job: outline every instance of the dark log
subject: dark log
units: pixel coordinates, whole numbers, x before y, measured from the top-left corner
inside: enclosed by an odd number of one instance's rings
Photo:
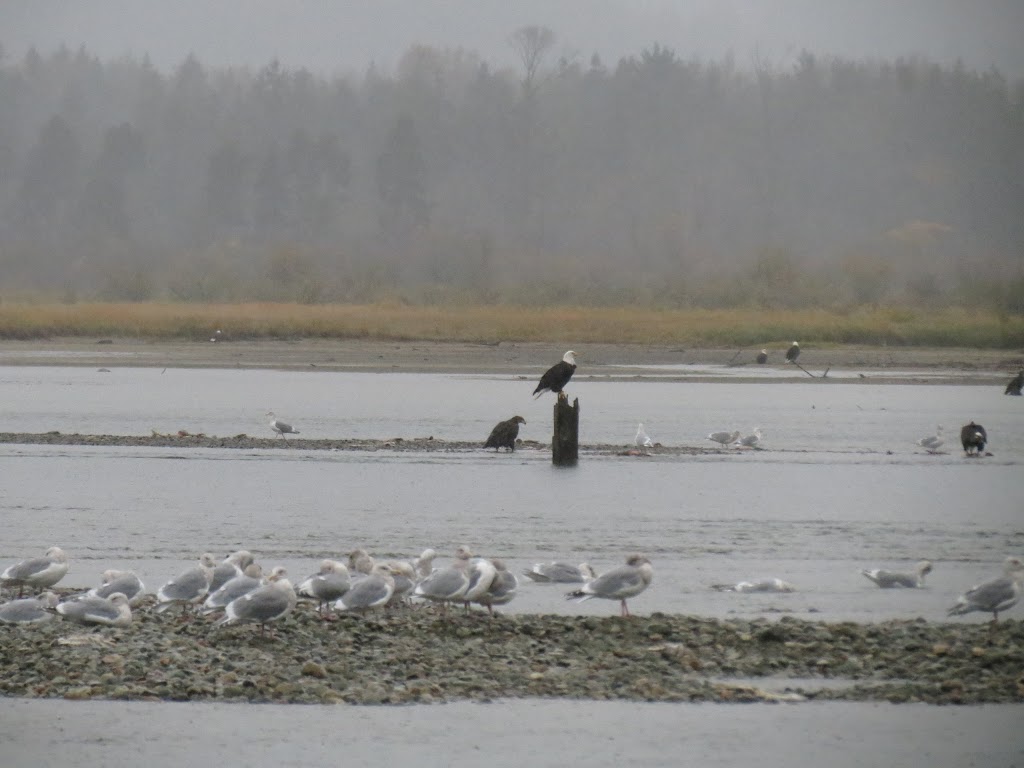
[[[552,461],[555,466],[576,466],[578,459],[578,443],[579,409],[578,398],[574,400],[573,405],[569,405],[567,397],[559,393],[554,406],[554,428],[552,442]]]

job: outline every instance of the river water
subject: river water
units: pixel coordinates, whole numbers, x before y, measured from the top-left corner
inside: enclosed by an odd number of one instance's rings
[[[581,404],[581,443],[630,446],[638,421],[664,446],[704,446],[709,431],[762,428],[764,450],[678,455],[624,456],[584,453],[576,469],[554,469],[547,450],[396,452],[192,449],[0,445],[1,565],[62,545],[73,563],[63,585],[92,585],[106,567],[134,568],[153,590],[208,550],[220,556],[244,546],[267,567],[283,563],[297,579],[314,571],[320,559],[361,547],[380,557],[410,556],[429,546],[447,555],[463,542],[482,554],[503,557],[516,572],[537,561],[562,559],[610,569],[634,549],[646,553],[656,567],[653,587],[631,601],[632,611],[869,621],[921,617],[937,622],[963,589],[995,573],[1007,554],[1024,554],[1024,402],[990,386],[873,384],[838,375],[833,381],[741,383],[582,378],[570,388]],[[1020,707],[953,709],[861,704],[731,707],[545,701],[391,709],[0,701],[0,731],[16,764],[82,766],[96,763],[170,765],[196,759],[255,765],[317,764],[349,751],[357,763],[384,756],[419,765],[552,765],[582,759],[589,765],[735,764],[754,761],[767,766],[826,760],[833,765],[1021,765],[1024,746],[1012,727]],[[142,435],[163,432],[272,436],[264,414],[271,408],[310,438],[434,438],[482,442],[495,422],[517,413],[527,418],[521,437],[548,442],[552,399],[531,400],[532,381],[499,376],[328,373],[249,370],[0,367],[3,431]],[[524,583],[507,612],[614,614],[613,604],[565,602],[562,588]],[[925,590],[880,590],[858,573],[861,568],[906,567],[925,557],[936,563]],[[798,587],[790,594],[725,594],[710,587],[760,577],[781,577]],[[973,419],[989,429],[991,457],[966,459],[958,447],[959,426]],[[946,452],[930,456],[914,444],[941,423],[947,428]],[[183,733],[202,737],[182,753]]]

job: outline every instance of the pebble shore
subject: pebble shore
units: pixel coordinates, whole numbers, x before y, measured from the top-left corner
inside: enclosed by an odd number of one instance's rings
[[[1004,619],[998,625],[937,623],[915,620],[872,624],[812,622],[794,619],[724,620],[658,613],[630,618],[541,615],[488,616],[480,610],[442,612],[434,606],[401,606],[386,613],[321,620],[312,606],[301,602],[296,611],[261,635],[256,625],[215,628],[205,617],[182,621],[176,611],[158,615],[146,606],[136,609],[131,627],[93,629],[57,620],[34,626],[0,626],[0,695],[43,698],[302,703],[401,704],[536,697],[595,700],[731,702],[829,700],[964,704],[1024,702],[1024,622]]]

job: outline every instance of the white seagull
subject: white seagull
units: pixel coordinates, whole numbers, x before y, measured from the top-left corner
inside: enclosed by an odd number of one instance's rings
[[[284,568],[278,567],[273,570],[268,583],[230,602],[225,609],[225,616],[214,626],[223,626],[238,623],[260,623],[260,635],[263,636],[267,624],[284,618],[295,608],[297,597]]]
[[[44,589],[51,587],[58,582],[67,574],[69,567],[67,555],[61,548],[54,546],[47,550],[44,556],[25,560],[10,566],[0,574],[0,587],[19,587],[18,598],[22,597],[25,587]]]
[[[102,582],[101,586],[89,590],[85,595],[89,597],[108,598],[118,592],[124,594],[128,600],[131,607],[137,607],[146,596],[145,587],[142,581],[133,571],[108,570],[103,572],[101,576]]]
[[[731,432],[722,431],[710,433],[706,438],[725,446],[731,445],[735,444],[740,437],[741,434],[739,430]]]
[[[52,591],[47,591],[35,597],[14,600],[0,606],[0,623],[39,623],[52,620],[54,616],[53,609],[57,606],[59,601],[56,595]]]
[[[203,552],[197,565],[183,572],[162,586],[157,593],[158,604],[156,610],[162,612],[177,604],[182,606],[182,616],[184,616],[189,606],[203,602],[209,591],[209,587],[216,562],[212,554]]]
[[[644,429],[643,423],[640,423],[634,440],[635,445],[640,448],[651,448],[655,446],[652,440],[647,434]]]
[[[277,418],[273,411],[268,411],[266,415],[271,418],[269,424],[272,430],[276,432],[287,442],[286,434],[301,434],[292,425],[282,421]]]
[[[577,566],[568,563],[555,561],[548,563],[535,563],[530,570],[522,571],[526,576],[536,583],[548,584],[553,583],[564,583],[569,584],[586,582],[596,578],[596,574],[591,566],[587,563],[582,563]]]
[[[937,453],[940,447],[944,444],[943,431],[942,425],[937,425],[935,436],[928,436],[920,439],[915,443],[924,448],[928,453],[932,454]]]
[[[751,434],[744,436],[739,440],[739,444],[741,447],[754,448],[759,448],[759,443],[764,436],[759,427],[756,427]]]
[[[566,599],[575,599],[583,601],[596,597],[619,600],[621,605],[621,616],[626,617],[631,616],[626,602],[628,598],[638,595],[650,585],[653,575],[653,567],[647,558],[639,554],[633,554],[628,557],[625,565],[615,568],[588,582],[580,589],[567,593]]]
[[[121,627],[130,625],[132,620],[132,614],[128,599],[123,593],[114,593],[109,598],[87,597],[61,603],[56,606],[56,611],[69,620],[84,624],[95,624],[108,626]]]
[[[948,610],[947,616],[961,615],[974,611],[993,613],[993,624],[997,622],[999,612],[1007,610],[1018,602],[1024,583],[1024,561],[1016,557],[1008,557],[1005,562],[1003,576],[975,586],[960,596],[957,602]]]
[[[925,576],[932,571],[932,563],[926,559],[917,563],[913,573],[892,571],[881,569],[861,570],[862,574],[881,588],[923,588]]]

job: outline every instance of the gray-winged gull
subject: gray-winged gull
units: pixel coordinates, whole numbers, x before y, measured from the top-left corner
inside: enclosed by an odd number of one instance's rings
[[[216,591],[210,592],[204,600],[202,609],[203,613],[211,613],[225,609],[231,602],[264,585],[267,580],[263,578],[262,567],[256,563],[251,563],[245,568],[243,573],[230,579],[219,587]],[[271,572],[271,577],[285,575],[284,569],[279,566]]]
[[[450,566],[433,570],[431,574],[420,581],[414,589],[413,595],[447,606],[448,603],[463,601],[470,584],[469,567],[469,561],[472,555],[468,547],[460,546],[457,551],[456,561]]]
[[[790,583],[778,578],[764,578],[764,579],[740,581],[733,586],[733,591],[742,593],[749,592],[761,592],[786,593],[795,591],[796,587]]]
[[[923,588],[925,576],[932,571],[932,563],[927,560],[922,560],[916,564],[913,572],[901,572],[878,569],[862,570],[861,573],[881,588]]]
[[[244,573],[246,567],[255,561],[254,557],[248,550],[240,550],[230,554],[220,563],[216,565],[212,573],[209,586],[209,592],[214,593],[230,580]]]
[[[351,582],[348,569],[344,563],[328,559],[321,561],[319,572],[309,577],[299,584],[297,591],[299,595],[311,597],[317,600],[319,613],[323,618],[331,602],[336,601],[351,589]]]
[[[640,422],[634,440],[635,445],[640,448],[649,448],[654,447],[654,442],[648,435],[644,429],[643,423]]]
[[[916,444],[924,448],[929,453],[936,453],[944,443],[943,433],[943,429],[942,425],[938,425],[936,429],[936,434],[932,436],[927,436],[916,441]]]
[[[53,610],[59,602],[58,597],[52,591],[47,591],[35,597],[14,600],[0,606],[0,623],[36,623],[50,621],[55,617]]]
[[[404,561],[389,561],[387,565],[393,577],[395,585],[393,593],[387,605],[393,605],[403,602],[412,592],[417,582],[416,570],[410,562]]]
[[[1024,582],[1024,562],[1018,557],[1008,557],[1004,564],[1004,575],[975,586],[960,596],[956,604],[949,609],[947,616],[961,615],[975,611],[993,613],[993,623],[997,622],[999,612],[1007,610],[1018,602]]]
[[[548,563],[535,563],[530,570],[524,570],[523,573],[533,581],[537,583],[546,584],[556,583],[563,584],[584,583],[596,577],[596,573],[588,563],[582,563],[578,566],[563,562],[556,561]]]
[[[0,587],[19,587],[18,598],[23,597],[24,587],[31,587],[41,589],[49,588],[58,582],[67,574],[69,567],[67,555],[61,548],[55,546],[48,549],[43,557],[31,558],[10,566],[0,574]]]
[[[567,593],[566,598],[582,601],[597,597],[606,599],[619,600],[621,604],[621,615],[625,617],[630,616],[626,600],[641,593],[650,585],[653,575],[653,567],[647,558],[639,554],[632,554],[627,559],[625,565],[615,568],[588,582],[580,589]]]
[[[290,424],[282,421],[277,418],[273,411],[268,411],[266,415],[270,417],[270,421],[269,424],[272,430],[276,432],[287,442],[286,434],[301,434]]]
[[[763,434],[759,427],[755,427],[751,434],[741,437],[738,444],[742,447],[758,449],[763,436]]]
[[[197,604],[204,600],[209,591],[209,585],[216,562],[212,554],[203,552],[197,565],[183,572],[162,586],[157,593],[158,604],[156,610],[161,613],[174,605],[181,605],[183,617],[189,605]]]
[[[505,562],[497,557],[490,561],[496,571],[487,591],[477,597],[474,601],[486,607],[490,615],[494,615],[493,606],[507,604],[515,597],[518,583],[515,575],[508,570]]]
[[[130,625],[132,620],[132,611],[127,597],[121,593],[114,593],[109,598],[89,597],[63,602],[56,606],[56,611],[69,620],[84,624],[95,624],[108,626],[121,627]]]
[[[334,605],[336,611],[356,611],[363,612],[370,609],[386,605],[393,595],[395,586],[394,578],[390,567],[384,564],[376,564],[371,573],[354,582],[351,587]]]
[[[431,548],[426,548],[412,563],[418,577],[422,578],[430,575],[433,570],[433,562],[436,558],[437,554],[435,550]]]
[[[489,559],[481,557],[471,557],[468,562],[467,573],[469,580],[463,599],[464,604],[467,609],[470,603],[475,601],[488,590],[496,573],[495,567]]]
[[[238,623],[258,623],[260,627],[260,635],[263,636],[267,624],[284,618],[295,608],[297,596],[284,568],[276,567],[273,571],[267,583],[229,603],[225,608],[225,615],[214,626],[223,626]]]
[[[734,445],[740,437],[741,434],[739,430],[731,432],[722,431],[710,433],[706,438],[725,446]]]
[[[89,590],[85,595],[89,597],[108,598],[118,592],[124,594],[132,607],[136,607],[146,598],[145,586],[137,574],[129,570],[115,570],[111,569],[103,572],[101,576],[101,586]]]

